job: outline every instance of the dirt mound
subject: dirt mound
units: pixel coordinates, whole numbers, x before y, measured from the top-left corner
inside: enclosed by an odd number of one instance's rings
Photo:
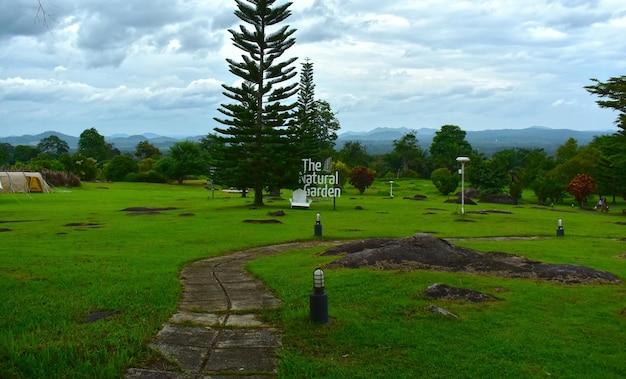
[[[498,301],[500,300],[490,295],[485,294],[478,291],[471,290],[462,288],[452,287],[448,285],[439,283],[435,283],[427,288],[424,292],[427,296],[434,299],[455,300],[464,300],[475,303],[480,303],[488,301]]]
[[[343,267],[349,268],[372,267],[383,269],[404,270],[425,269],[441,271],[489,274],[505,277],[540,279],[565,283],[585,283],[618,284],[622,281],[614,274],[583,266],[567,264],[557,265],[532,261],[524,257],[500,252],[483,253],[470,249],[454,245],[442,239],[436,238],[424,233],[420,233],[410,237],[399,239],[376,239],[370,242],[366,240],[335,247],[326,251],[322,255],[335,255],[347,253],[347,255],[327,265],[328,268]]]

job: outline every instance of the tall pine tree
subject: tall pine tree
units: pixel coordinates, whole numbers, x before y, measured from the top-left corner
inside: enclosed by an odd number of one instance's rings
[[[302,65],[302,69],[300,73],[300,90],[298,95],[297,108],[296,112],[297,116],[297,122],[294,128],[294,135],[297,141],[298,155],[302,158],[312,158],[317,160],[321,160],[333,153],[334,142],[337,138],[337,132],[340,127],[340,125],[328,103],[322,100],[315,100],[315,85],[313,79],[313,63],[307,58]]]
[[[242,79],[241,86],[223,85],[224,95],[235,103],[221,104],[220,112],[227,117],[214,119],[227,128],[215,128],[216,134],[212,146],[212,153],[218,167],[218,179],[225,184],[254,190],[254,205],[263,206],[263,189],[280,186],[290,168],[290,161],[286,159],[291,148],[291,126],[294,122],[293,117],[297,103],[289,103],[289,98],[298,92],[298,82],[289,82],[297,73],[292,65],[297,58],[281,59],[283,55],[296,41],[292,36],[296,30],[287,26],[277,26],[290,16],[291,2],[274,7],[275,0],[236,0],[237,8],[234,13],[243,23],[238,30],[229,30],[233,45],[242,51],[242,61],[227,59],[230,72]]]

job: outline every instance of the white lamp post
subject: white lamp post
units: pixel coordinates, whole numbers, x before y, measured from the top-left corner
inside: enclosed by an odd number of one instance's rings
[[[460,156],[456,158],[456,161],[461,163],[461,175],[462,179],[461,188],[461,213],[465,215],[464,204],[464,166],[466,162],[470,161],[470,158],[466,156]]]

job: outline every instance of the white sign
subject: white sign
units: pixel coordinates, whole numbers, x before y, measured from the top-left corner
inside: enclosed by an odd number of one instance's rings
[[[302,159],[303,165],[303,169],[300,173],[299,182],[304,185],[303,189],[308,197],[341,197],[341,189],[335,186],[339,184],[339,172],[331,173],[327,171],[324,174],[324,166],[322,162],[314,162],[311,158]]]

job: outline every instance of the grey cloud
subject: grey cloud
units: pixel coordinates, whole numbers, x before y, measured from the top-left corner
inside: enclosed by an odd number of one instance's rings
[[[10,38],[16,36],[29,36],[41,34],[46,32],[45,24],[43,26],[43,15],[38,19],[37,5],[36,1],[30,0],[0,0],[0,30],[0,39],[5,38]]]

